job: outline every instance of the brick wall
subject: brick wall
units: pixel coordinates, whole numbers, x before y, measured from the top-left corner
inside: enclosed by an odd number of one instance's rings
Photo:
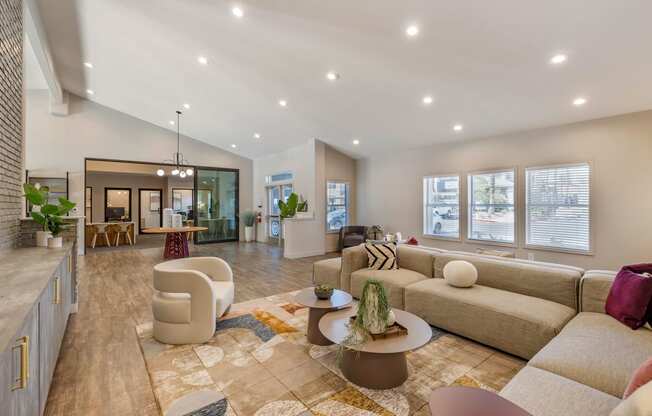
[[[22,211],[22,197],[23,157],[23,120],[23,33],[22,0],[0,0],[0,154],[0,249],[12,247],[17,244],[18,236],[18,221]]]

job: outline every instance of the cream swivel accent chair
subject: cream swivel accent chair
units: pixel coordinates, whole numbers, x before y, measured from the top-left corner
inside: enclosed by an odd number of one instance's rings
[[[153,280],[155,291],[152,302],[153,318],[153,334],[155,339],[165,344],[189,344],[206,342],[214,335],[216,324],[216,319],[224,314],[232,303],[234,298],[234,287],[232,270],[224,260],[216,257],[190,257],[165,262],[155,265]]]

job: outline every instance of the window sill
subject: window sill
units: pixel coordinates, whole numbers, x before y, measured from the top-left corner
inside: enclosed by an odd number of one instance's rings
[[[488,240],[483,240],[467,238],[466,242],[474,244],[479,244],[495,246],[503,247],[507,247],[516,249],[518,244],[514,243],[504,242]]]
[[[462,241],[461,237],[450,237],[440,236],[428,234],[422,234],[422,237],[426,239],[435,240],[445,241],[454,242],[462,242]]]
[[[568,249],[553,247],[533,245],[529,245],[525,244],[524,249],[541,251],[579,255],[588,256],[595,256],[594,252],[591,250],[587,251],[583,250],[572,249]]]

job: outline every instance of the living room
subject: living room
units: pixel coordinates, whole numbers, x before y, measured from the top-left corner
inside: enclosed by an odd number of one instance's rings
[[[652,177],[652,57],[649,53],[651,3],[583,0],[529,4],[513,0],[487,4],[472,1],[344,2],[219,1],[51,2],[43,0],[0,0],[1,23],[0,144],[0,385],[0,413],[10,415],[345,415],[524,415],[652,416],[652,227],[650,181]]]

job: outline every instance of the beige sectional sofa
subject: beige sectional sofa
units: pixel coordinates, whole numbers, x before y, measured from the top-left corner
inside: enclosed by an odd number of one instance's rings
[[[619,403],[632,373],[647,359],[652,356],[652,330],[644,328],[634,331],[604,313],[606,300],[616,272],[598,271],[585,271],[577,267],[401,245],[398,249],[398,270],[374,271],[367,268],[367,255],[362,245],[343,250],[338,287],[359,297],[365,281],[370,278],[381,280],[387,289],[391,305],[416,314],[433,325],[526,359],[531,360],[500,393],[536,416],[570,415],[585,416],[608,415]],[[443,278],[443,267],[452,260],[467,260],[478,269],[478,281],[472,288],[457,288],[447,285]],[[331,261],[329,281],[333,281],[335,261]],[[319,268],[315,267],[315,280],[320,281]]]

